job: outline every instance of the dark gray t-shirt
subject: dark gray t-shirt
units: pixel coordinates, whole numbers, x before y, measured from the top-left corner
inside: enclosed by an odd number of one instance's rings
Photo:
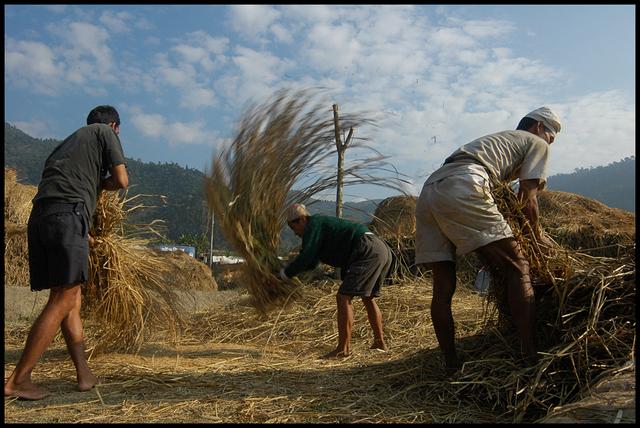
[[[102,179],[106,178],[112,167],[125,163],[124,155],[119,138],[112,128],[105,124],[92,124],[81,128],[68,137],[59,145],[53,151],[46,160],[38,190],[33,202],[43,200],[61,202],[84,202],[89,216],[93,218]]]

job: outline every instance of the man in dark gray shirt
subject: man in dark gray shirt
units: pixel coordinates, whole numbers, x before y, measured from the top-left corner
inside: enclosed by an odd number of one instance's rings
[[[98,381],[88,366],[85,354],[82,323],[80,318],[81,298],[81,288],[88,278],[89,237],[88,233],[100,190],[116,190],[128,187],[128,179],[122,147],[118,136],[120,123],[118,112],[112,106],[98,106],[89,113],[86,126],[79,129],[63,141],[47,158],[28,223],[28,242],[31,290],[50,290],[48,302],[34,323],[28,336],[24,350],[13,372],[5,383],[4,394],[34,401],[45,397],[49,394],[31,381],[31,372],[53,339],[60,326],[70,355],[75,366],[79,391],[89,391]]]

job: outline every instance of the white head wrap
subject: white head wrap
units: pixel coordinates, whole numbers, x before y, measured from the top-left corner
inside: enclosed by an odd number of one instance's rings
[[[309,213],[306,208],[303,204],[292,204],[287,210],[287,221],[290,222],[300,217],[309,215]]]
[[[525,117],[528,117],[538,121],[541,121],[548,130],[552,132],[555,138],[556,133],[559,133],[561,129],[561,123],[559,118],[550,108],[546,107],[541,107],[527,114]]]

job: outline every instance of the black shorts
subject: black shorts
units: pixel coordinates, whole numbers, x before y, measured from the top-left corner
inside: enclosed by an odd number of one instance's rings
[[[349,267],[343,275],[343,281],[338,293],[353,296],[372,297],[378,297],[380,293],[380,289],[390,270],[392,259],[392,254],[390,248],[378,237],[368,232],[362,236],[352,251],[349,262]]]
[[[88,241],[89,220],[83,203],[65,203],[38,201],[33,206],[28,223],[28,247],[31,291],[49,289],[54,287],[82,283],[86,283],[88,276],[89,248]]]

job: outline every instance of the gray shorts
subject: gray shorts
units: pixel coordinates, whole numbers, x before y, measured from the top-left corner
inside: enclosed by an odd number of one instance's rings
[[[62,203],[37,201],[32,210],[28,223],[28,244],[30,279],[31,290],[35,291],[47,289],[54,287],[81,283],[85,283],[88,278],[88,270],[89,250],[88,239],[89,221],[83,203]]]
[[[471,173],[450,176],[436,182],[424,185],[416,205],[416,224],[415,263],[420,264],[441,261],[456,261],[456,254],[464,255],[493,242],[514,236],[510,227],[498,209],[490,189],[489,178],[485,173]]]
[[[380,296],[380,289],[390,269],[392,261],[392,254],[390,248],[378,237],[370,233],[363,235],[353,249],[349,261],[349,266],[346,271],[342,275],[343,281],[341,286],[338,291],[341,294],[353,296],[376,297]]]

